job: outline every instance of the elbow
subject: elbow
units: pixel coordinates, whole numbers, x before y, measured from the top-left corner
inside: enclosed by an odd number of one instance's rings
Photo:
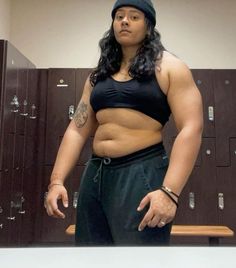
[[[182,128],[181,129],[179,133],[181,136],[185,136],[187,138],[193,138],[201,143],[202,138],[203,130],[204,127],[202,122],[198,122],[198,123],[195,122],[194,124],[190,124],[186,125]]]

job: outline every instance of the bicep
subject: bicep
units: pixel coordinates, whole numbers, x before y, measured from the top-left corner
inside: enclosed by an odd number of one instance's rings
[[[173,116],[177,129],[180,130],[186,126],[190,126],[196,128],[202,128],[203,123],[202,106],[202,100],[201,95],[193,79],[190,71],[187,66],[181,63],[178,69],[170,73],[169,77],[170,81],[170,86],[168,92],[168,100]]]
[[[92,134],[95,130],[97,126],[97,122],[95,114],[90,104],[90,96],[92,88],[89,81],[89,77],[86,81],[83,92],[82,96],[78,104],[71,123],[70,126],[71,127],[82,135],[87,137],[88,136]]]

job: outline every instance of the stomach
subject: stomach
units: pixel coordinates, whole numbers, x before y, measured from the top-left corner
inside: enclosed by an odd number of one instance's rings
[[[123,108],[109,108],[97,112],[96,116],[98,123],[98,127],[95,133],[93,143],[93,153],[99,156],[104,157],[110,157],[112,158],[124,156],[147,147],[158,143],[162,141],[162,125],[158,122],[150,117],[140,112],[131,109]]]

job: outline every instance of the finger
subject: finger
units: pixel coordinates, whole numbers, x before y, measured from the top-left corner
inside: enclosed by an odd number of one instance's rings
[[[53,210],[53,217],[60,218],[64,219],[65,218],[65,214],[63,213],[57,208],[58,209]]]
[[[67,192],[66,192],[62,194],[62,200],[63,206],[67,208],[68,206],[68,197]]]
[[[138,228],[139,231],[142,231],[148,224],[152,219],[153,217],[153,213],[151,209],[149,209],[147,213],[145,215]]]
[[[156,227],[158,224],[159,222],[160,224],[160,217],[158,216],[154,216],[148,224],[149,227],[152,228]]]
[[[141,201],[137,209],[137,211],[139,211],[143,210],[144,207],[149,203],[150,203],[150,197],[148,193]]]
[[[158,222],[157,226],[160,228],[164,227],[168,222],[168,220],[166,219],[162,219]]]
[[[58,198],[48,198],[47,201],[47,206],[46,204],[47,211],[49,216],[52,216],[58,218],[65,218],[65,214],[62,213],[58,208],[57,202],[60,197],[56,197]]]

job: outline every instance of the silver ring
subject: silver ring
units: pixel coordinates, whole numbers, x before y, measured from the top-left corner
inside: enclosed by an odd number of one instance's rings
[[[164,226],[166,223],[163,221],[161,221],[160,224],[162,226]]]

